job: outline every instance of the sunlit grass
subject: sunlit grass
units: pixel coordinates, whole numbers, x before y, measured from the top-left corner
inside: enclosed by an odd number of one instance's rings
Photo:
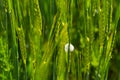
[[[108,75],[112,75],[109,73],[110,61],[112,57],[113,46],[116,40],[115,39],[120,17],[119,12],[120,14],[120,1],[118,0],[115,1],[111,0],[86,0],[88,1],[82,0],[1,0],[0,5],[0,80],[109,80]],[[71,51],[71,49],[65,50],[65,45],[70,43],[70,45],[67,45],[67,48],[71,46],[75,48]]]

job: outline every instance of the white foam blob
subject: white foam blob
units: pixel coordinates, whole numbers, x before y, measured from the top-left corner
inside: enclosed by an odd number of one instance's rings
[[[65,45],[65,52],[69,52],[67,51],[70,50],[70,52],[74,51],[74,47],[70,42],[70,46],[69,43],[68,43],[66,44]]]

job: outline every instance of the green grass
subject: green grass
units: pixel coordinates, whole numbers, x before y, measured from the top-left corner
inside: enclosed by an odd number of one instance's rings
[[[120,80],[119,71],[119,46],[115,44],[119,43],[119,34],[120,14],[119,16],[120,10],[120,0],[86,0],[88,1],[82,0],[0,0],[0,80]],[[65,52],[64,47],[66,43],[72,43],[76,49],[72,52]],[[116,66],[111,65],[115,62]],[[115,72],[117,76],[113,76]],[[113,70],[113,74],[111,73]]]

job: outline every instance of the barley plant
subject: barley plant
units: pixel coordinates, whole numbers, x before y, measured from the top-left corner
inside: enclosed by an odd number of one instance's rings
[[[120,80],[120,22],[120,0],[0,0],[0,80]]]

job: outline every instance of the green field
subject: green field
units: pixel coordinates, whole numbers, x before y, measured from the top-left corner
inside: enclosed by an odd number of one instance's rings
[[[120,80],[120,0],[0,0],[0,80]],[[72,44],[72,49],[70,48]],[[67,48],[66,46],[67,43]]]

